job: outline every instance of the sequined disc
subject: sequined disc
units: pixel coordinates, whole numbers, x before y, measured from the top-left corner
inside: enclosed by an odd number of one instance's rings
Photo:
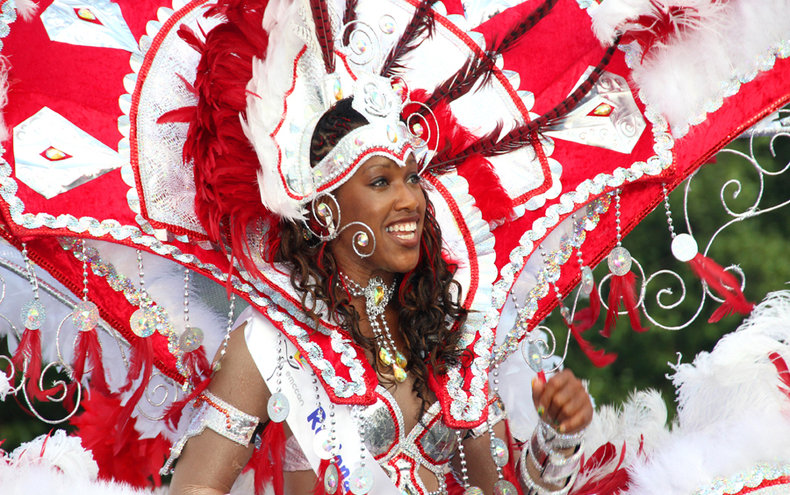
[[[72,313],[72,321],[76,328],[81,331],[92,331],[96,326],[99,319],[99,312],[97,307],[92,301],[80,301],[75,307]]]
[[[369,493],[373,485],[373,476],[371,470],[365,466],[360,466],[353,471],[349,479],[350,491],[355,495],[363,495]]]
[[[617,276],[622,276],[626,274],[631,270],[632,260],[631,256],[628,250],[622,246],[618,246],[611,251],[607,259],[607,263],[611,273]]]
[[[517,495],[518,492],[513,484],[506,480],[499,480],[494,484],[493,493],[495,495]]]
[[[133,333],[139,337],[144,338],[148,337],[156,331],[156,315],[147,308],[140,308],[132,314],[130,321],[130,326]]]
[[[474,486],[470,486],[469,488],[465,489],[464,494],[465,495],[483,495],[484,493],[481,488]]]
[[[333,462],[326,469],[324,475],[324,488],[327,494],[332,495],[337,491],[339,484],[339,479],[337,467]]]
[[[42,303],[37,299],[33,299],[23,306],[20,313],[20,318],[26,329],[35,330],[39,329],[45,320],[46,318],[46,309]]]
[[[313,449],[315,453],[319,458],[329,460],[332,456],[332,446],[329,433],[325,428],[317,432],[313,438]]]
[[[179,349],[185,353],[191,352],[197,350],[202,345],[204,334],[200,328],[196,327],[186,327],[183,333],[179,337]]]
[[[287,397],[283,394],[278,392],[273,394],[269,399],[267,406],[267,411],[270,419],[276,423],[283,422],[287,417],[290,411],[290,406]]]
[[[497,466],[501,467],[505,466],[508,462],[509,457],[508,448],[506,444],[503,439],[499,438],[494,438],[491,442],[490,449],[492,457],[494,461]]]
[[[527,360],[528,364],[534,371],[538,372],[542,370],[543,366],[542,359],[542,355],[540,347],[536,342],[530,342],[527,347]]]

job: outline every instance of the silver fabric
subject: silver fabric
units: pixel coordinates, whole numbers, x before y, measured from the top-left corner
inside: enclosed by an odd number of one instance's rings
[[[135,39],[123,17],[120,6],[108,0],[55,0],[40,16],[50,40],[83,46],[114,48],[135,52],[139,49]]]

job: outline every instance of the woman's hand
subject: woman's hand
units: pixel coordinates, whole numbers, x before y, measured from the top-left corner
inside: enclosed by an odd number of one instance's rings
[[[538,378],[534,379],[532,383],[532,390],[533,400],[539,415],[545,422],[551,425],[561,433],[574,433],[586,427],[591,422],[593,414],[593,408],[588,394],[581,382],[570,370],[566,369],[553,376],[546,382]]]

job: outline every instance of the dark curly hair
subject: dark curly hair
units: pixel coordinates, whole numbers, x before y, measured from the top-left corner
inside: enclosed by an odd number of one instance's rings
[[[461,292],[460,285],[452,278],[456,267],[442,258],[442,242],[441,231],[434,215],[434,209],[426,194],[426,210],[417,266],[408,273],[400,274],[397,300],[400,330],[407,344],[407,370],[415,379],[413,390],[422,399],[422,412],[426,405],[428,365],[438,374],[445,373],[447,365],[458,363],[460,356],[458,341],[460,333],[457,329],[465,320],[467,312],[459,303]],[[348,331],[354,340],[373,355],[377,356],[375,339],[364,336],[359,327],[360,316],[351,304],[347,293],[342,287],[335,258],[324,242],[320,244],[304,225],[284,220],[280,226],[279,243],[272,254],[275,261],[288,263],[291,267],[291,283],[301,296],[301,302],[307,314],[317,322],[319,317],[315,312],[315,301],[322,301],[337,324]],[[366,119],[352,108],[350,99],[343,99],[318,120],[312,139],[310,154],[311,165],[315,166],[348,132],[367,123]],[[374,359],[374,367],[378,372],[378,360]]]

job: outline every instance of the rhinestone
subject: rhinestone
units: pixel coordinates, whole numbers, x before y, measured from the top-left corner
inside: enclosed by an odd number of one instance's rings
[[[24,305],[21,310],[20,317],[26,329],[35,330],[39,329],[45,320],[46,316],[46,309],[42,303],[35,298]]]
[[[373,475],[369,468],[360,465],[351,475],[350,480],[350,491],[355,495],[363,495],[369,493],[373,484]]]
[[[398,366],[404,369],[407,365],[407,360],[403,354],[399,351],[396,351],[396,359],[395,361]]]
[[[507,480],[501,479],[494,484],[493,495],[517,495],[517,491],[514,485]]]
[[[356,46],[356,50],[358,54],[363,54],[367,51],[368,45],[366,41],[362,37],[358,37],[358,38],[355,44]]]
[[[387,126],[387,131],[386,129],[388,139],[393,143],[397,143],[398,139],[397,130],[390,124],[388,125]]]
[[[628,250],[622,246],[618,246],[611,251],[607,259],[608,266],[612,274],[618,276],[622,276],[626,274],[630,271],[632,263],[632,259]]]
[[[360,147],[362,147],[364,144],[364,140],[361,136],[357,136],[356,138],[355,136],[354,142],[355,146]]]
[[[570,310],[567,306],[563,305],[560,308],[560,313],[563,318],[567,321],[570,319]]]
[[[140,308],[133,313],[130,319],[130,326],[133,333],[137,336],[143,338],[149,337],[151,335],[156,331],[156,326],[157,322],[155,313],[146,307],[147,308]]]
[[[204,335],[203,331],[197,327],[187,327],[179,338],[179,349],[185,353],[197,350],[201,345],[203,341]]]
[[[494,461],[497,466],[502,467],[506,465],[508,461],[509,457],[508,448],[506,444],[503,439],[499,438],[493,438],[491,442],[490,449],[491,454]]]
[[[335,79],[333,86],[333,90],[335,99],[338,101],[342,99],[343,99],[343,93],[341,83],[339,79]]]
[[[581,291],[583,295],[588,296],[590,295],[594,287],[594,277],[591,268],[587,266],[583,266],[581,270]]]
[[[97,20],[97,18],[90,9],[82,7],[77,9],[76,14],[79,18],[83,20],[92,22]]]
[[[320,459],[329,460],[332,456],[332,443],[328,432],[326,429],[322,429],[317,432],[313,438],[313,450]]]
[[[607,117],[613,113],[614,107],[608,103],[602,102],[593,109],[587,116],[603,117]]]
[[[72,323],[81,331],[89,331],[95,328],[99,319],[99,314],[97,306],[92,301],[82,301],[76,305],[72,313]]]
[[[284,394],[278,392],[273,394],[272,394],[268,401],[267,407],[267,411],[270,419],[276,423],[282,423],[287,417],[290,410],[289,402],[287,398]]]
[[[386,16],[380,23],[380,28],[383,33],[388,34],[392,34],[394,31],[394,19],[390,16]]]
[[[393,362],[392,357],[388,349],[387,349],[383,347],[379,349],[379,359],[382,364],[386,366],[390,366]]]
[[[528,364],[531,368],[537,372],[542,371],[542,355],[541,350],[537,342],[529,342],[527,350]]]
[[[323,202],[318,204],[317,208],[317,212],[319,216],[323,218],[327,218],[331,216],[331,210],[329,206],[325,203],[324,204]]]
[[[368,235],[364,232],[358,232],[354,237],[354,242],[360,247],[367,247],[368,243],[369,243],[369,239]]]
[[[424,126],[420,123],[416,123],[412,125],[412,133],[416,136],[421,136],[424,130]]]
[[[63,160],[70,157],[69,155],[62,151],[51,146],[45,150],[43,154],[45,158],[51,161],[58,161]]]
[[[698,253],[698,246],[695,240],[690,234],[683,233],[676,236],[671,243],[671,250],[673,255],[678,261],[687,262],[693,259]]]
[[[408,88],[404,80],[399,78],[392,81],[392,87],[395,93],[399,96],[402,101],[405,101],[408,93]]]
[[[324,488],[327,494],[331,495],[335,493],[339,486],[339,479],[337,467],[333,462],[326,469],[324,475]]]
[[[393,364],[392,367],[394,376],[397,382],[401,383],[405,381],[407,377],[407,373],[401,367],[396,364]]]
[[[475,486],[471,486],[464,491],[464,495],[483,495],[484,493],[481,488]]]

